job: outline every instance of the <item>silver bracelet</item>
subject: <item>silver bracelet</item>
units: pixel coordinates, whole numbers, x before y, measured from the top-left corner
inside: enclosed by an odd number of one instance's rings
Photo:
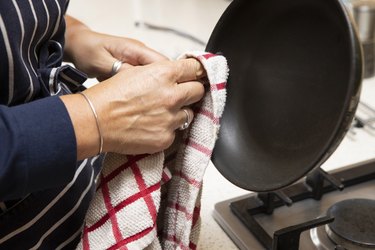
[[[89,105],[95,118],[97,127],[98,129],[100,140],[99,154],[101,154],[103,150],[103,139],[101,129],[99,122],[98,116],[93,104],[89,98],[82,92],[79,92],[85,99]]]

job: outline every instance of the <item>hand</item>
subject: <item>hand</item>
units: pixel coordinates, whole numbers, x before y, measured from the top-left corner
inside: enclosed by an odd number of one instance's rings
[[[204,85],[198,81],[204,74],[203,66],[195,59],[184,59],[176,61],[166,61],[135,67],[122,71],[105,81],[86,90],[85,93],[93,103],[98,115],[104,141],[104,151],[126,154],[138,154],[159,152],[170,146],[174,140],[176,130],[186,121],[186,115],[182,108],[187,109],[192,120],[193,116],[192,110],[186,107],[198,101],[204,96]],[[81,95],[61,96],[71,117],[76,134],[78,147],[78,159],[98,153],[98,145],[99,139],[95,121],[87,104]],[[89,145],[88,149],[81,145]],[[87,110],[80,110],[83,106]],[[87,139],[92,141],[87,143]]]
[[[65,60],[73,62],[78,69],[86,73],[90,77],[96,77],[100,82],[112,76],[111,73],[113,63],[117,60],[119,60],[123,62],[122,70],[133,66],[145,65],[159,61],[167,60],[166,57],[147,47],[141,42],[137,40],[107,35],[95,32],[91,30],[86,26],[77,20],[68,16],[66,19],[67,24],[65,52]]]
[[[131,154],[154,153],[165,149],[171,145],[175,137],[175,131],[186,121],[186,115],[182,109],[198,101],[203,97],[204,89],[203,84],[195,80],[202,75],[203,71],[199,62],[193,59],[171,62],[157,63],[141,67],[137,67],[121,72],[107,81],[103,82],[96,88],[87,90],[87,95],[89,95],[98,108],[98,115],[103,128],[104,150],[114,152]],[[191,118],[194,112],[187,108]]]

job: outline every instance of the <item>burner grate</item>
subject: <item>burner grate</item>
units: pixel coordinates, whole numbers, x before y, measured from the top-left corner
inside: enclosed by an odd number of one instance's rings
[[[319,200],[325,194],[338,189],[342,190],[343,186],[347,187],[375,179],[375,161],[371,161],[359,164],[328,173],[324,172],[321,168],[314,171],[306,177],[304,182],[300,182],[276,192],[254,194],[246,199],[235,201],[230,204],[231,210],[262,244],[267,249],[276,249],[280,250],[284,249],[293,250],[299,248],[299,237],[302,232],[315,227],[332,222],[332,217],[329,216],[309,221],[296,225],[278,230],[273,233],[273,237],[271,237],[255,218],[255,215],[264,214],[272,214],[276,208],[286,205],[290,205],[299,201],[310,199]]]

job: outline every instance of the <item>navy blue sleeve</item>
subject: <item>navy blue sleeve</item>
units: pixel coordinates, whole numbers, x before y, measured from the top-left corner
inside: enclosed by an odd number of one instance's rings
[[[0,106],[0,201],[12,199],[20,198],[31,192],[60,186],[66,184],[73,178],[76,168],[77,146],[73,126],[65,106],[58,96],[45,98],[17,106],[12,107]]]

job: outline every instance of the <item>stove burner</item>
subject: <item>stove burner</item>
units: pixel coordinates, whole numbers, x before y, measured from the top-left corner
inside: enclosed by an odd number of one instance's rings
[[[335,221],[326,226],[326,230],[329,237],[336,245],[339,245],[348,249],[375,249],[375,200],[365,199],[349,199],[337,203],[330,207],[327,215],[335,217]]]

